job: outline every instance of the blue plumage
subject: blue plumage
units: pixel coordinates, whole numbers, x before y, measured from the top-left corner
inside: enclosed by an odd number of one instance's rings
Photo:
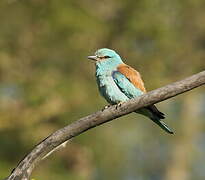
[[[107,101],[109,103],[113,105],[114,104],[120,103],[136,97],[142,95],[145,91],[144,85],[139,73],[135,70],[129,66],[124,64],[121,58],[115,51],[105,48],[97,50],[94,56],[89,56],[88,58],[96,62],[96,78],[98,86],[100,93]],[[136,112],[144,115],[148,117],[157,124],[168,133],[173,133],[161,119],[164,119],[164,114],[159,111],[156,107],[153,105],[146,108],[143,108],[137,111]]]
[[[124,75],[117,71],[113,71],[112,76],[119,89],[130,99],[141,95],[143,94],[143,91],[142,91],[134,86]]]
[[[98,61],[96,64],[96,78],[98,86],[100,93],[108,102],[108,103],[113,104],[119,103],[125,101],[127,101],[129,98],[119,89],[112,76],[112,73],[117,70],[116,69],[117,66],[122,63],[122,60],[119,58],[118,57],[116,62],[115,57],[112,57],[110,52],[109,60]]]

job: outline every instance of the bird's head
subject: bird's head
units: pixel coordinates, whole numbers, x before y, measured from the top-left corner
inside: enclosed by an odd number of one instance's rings
[[[122,63],[121,57],[113,50],[107,48],[103,48],[98,50],[94,53],[96,54],[92,56],[88,56],[88,59],[92,60],[96,62],[96,64],[112,64],[110,63],[114,64],[118,64]]]

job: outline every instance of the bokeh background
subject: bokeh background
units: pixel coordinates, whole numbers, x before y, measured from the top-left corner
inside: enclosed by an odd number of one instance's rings
[[[31,150],[33,146],[54,131],[82,117],[101,109],[107,104],[98,92],[94,75],[95,69],[94,64],[87,59],[87,55],[93,55],[98,48],[106,47],[115,49],[127,63],[140,71],[149,91],[184,78],[205,69],[205,0],[174,0],[170,1],[158,0],[77,0],[0,0],[0,179],[6,177],[22,157]],[[205,180],[205,101],[204,86],[158,104],[161,111],[166,113],[166,122],[175,130],[175,135],[169,135],[141,115],[131,114],[93,129],[75,138],[68,143],[67,147],[53,154],[39,165],[35,170],[31,177],[37,180],[44,179],[54,180],[58,179],[81,180],[185,180],[193,179],[198,180]]]

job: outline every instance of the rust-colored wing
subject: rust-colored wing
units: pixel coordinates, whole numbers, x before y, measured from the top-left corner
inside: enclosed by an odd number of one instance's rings
[[[140,73],[131,67],[125,64],[120,64],[117,69],[117,70],[125,76],[134,86],[144,92],[146,92],[146,90],[144,86],[144,84],[141,78]]]

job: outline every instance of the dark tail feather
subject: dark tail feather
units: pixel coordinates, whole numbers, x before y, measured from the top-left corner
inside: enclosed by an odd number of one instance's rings
[[[174,134],[174,132],[161,120],[156,120],[151,118],[152,121],[154,122],[164,130],[168,133],[170,134]]]
[[[155,105],[150,105],[152,106],[148,106],[147,109],[151,111],[153,115],[158,117],[160,119],[165,119],[165,114],[159,111]]]
[[[159,111],[155,105],[153,105],[146,108],[151,112],[153,116],[149,118],[164,130],[168,133],[173,134],[173,131],[160,119],[164,119],[165,117],[165,115],[161,112]]]

